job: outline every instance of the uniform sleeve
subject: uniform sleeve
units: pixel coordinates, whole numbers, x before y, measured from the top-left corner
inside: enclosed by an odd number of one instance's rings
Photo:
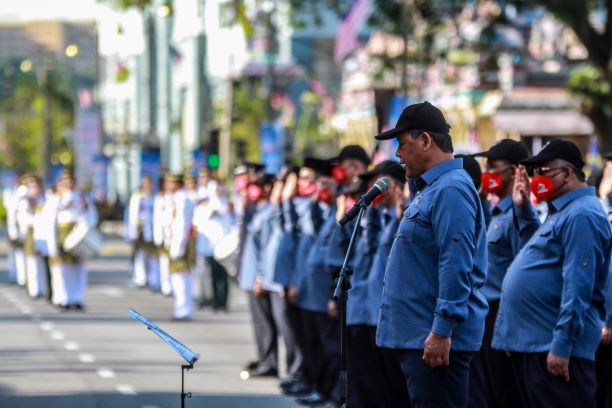
[[[432,332],[442,336],[450,336],[454,328],[457,324],[466,320],[468,316],[468,301],[471,291],[471,277],[476,241],[475,233],[476,229],[477,203],[469,196],[469,192],[465,192],[455,187],[448,187],[441,192],[432,209],[432,225],[436,243],[439,248],[438,273],[439,289],[432,328]]]
[[[559,315],[554,331],[551,352],[560,357],[567,358],[571,356],[574,343],[583,334],[585,315],[590,305],[598,274],[602,269],[609,270],[609,235],[603,236],[596,224],[596,220],[586,214],[579,214],[567,220],[567,224],[563,226],[561,232],[563,256],[563,263],[562,274],[563,282]]]
[[[177,201],[177,205],[176,210],[177,216],[173,224],[173,237],[170,248],[170,257],[173,259],[177,259],[184,255],[187,247],[193,214],[193,210],[191,202],[186,196],[182,199]]]
[[[486,199],[482,200],[481,201],[485,222],[485,225],[487,230],[492,218],[492,206],[490,201]]]
[[[519,240],[518,243],[518,250],[514,253],[517,253],[531,238],[540,226],[540,222],[537,213],[531,204],[520,206],[513,203],[513,222],[515,227],[518,231]]]

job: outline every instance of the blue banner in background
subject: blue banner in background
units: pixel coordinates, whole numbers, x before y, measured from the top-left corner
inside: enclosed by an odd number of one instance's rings
[[[207,165],[208,153],[204,151],[201,149],[197,149],[192,152],[193,167],[192,168],[192,175],[196,176],[200,170],[201,169],[208,166]]]
[[[260,128],[260,139],[261,159],[262,163],[266,165],[265,172],[274,174],[278,173],[284,162],[285,138],[285,132],[283,127],[278,123],[263,123]]]
[[[158,185],[157,184],[157,180],[161,177],[161,158],[159,150],[141,150],[141,178],[146,175],[151,177],[154,181],[154,186]]]

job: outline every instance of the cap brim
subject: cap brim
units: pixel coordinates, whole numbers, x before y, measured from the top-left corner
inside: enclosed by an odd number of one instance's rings
[[[495,159],[498,158],[503,158],[497,155],[496,155],[489,150],[490,151],[479,152],[481,153],[477,153],[470,155],[473,157],[482,157]]]
[[[406,131],[408,129],[402,128],[394,128],[386,131],[376,136],[375,137],[376,140],[380,140],[380,141],[384,140],[388,140],[396,138],[398,135]]]
[[[359,177],[360,179],[365,180],[375,177],[383,173],[377,170],[372,170],[360,174]]]

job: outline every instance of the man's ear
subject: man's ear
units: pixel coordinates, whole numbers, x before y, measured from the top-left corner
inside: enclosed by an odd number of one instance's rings
[[[421,135],[421,143],[425,152],[432,148],[434,143],[432,138],[430,134],[427,132],[422,132]]]

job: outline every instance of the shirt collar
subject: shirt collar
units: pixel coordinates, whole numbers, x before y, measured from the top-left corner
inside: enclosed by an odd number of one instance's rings
[[[451,159],[440,163],[428,170],[420,176],[414,179],[414,186],[419,190],[432,183],[445,173],[451,170],[463,168],[463,159],[459,158],[460,159]]]
[[[498,204],[494,207],[492,211],[495,213],[500,212],[500,213],[504,213],[508,211],[512,205],[513,204],[512,200],[512,196],[511,195],[507,197],[498,202]]]
[[[550,202],[550,206],[551,206],[557,211],[561,210],[570,203],[575,200],[582,197],[589,196],[595,196],[595,187],[583,187],[571,191],[565,194]]]

